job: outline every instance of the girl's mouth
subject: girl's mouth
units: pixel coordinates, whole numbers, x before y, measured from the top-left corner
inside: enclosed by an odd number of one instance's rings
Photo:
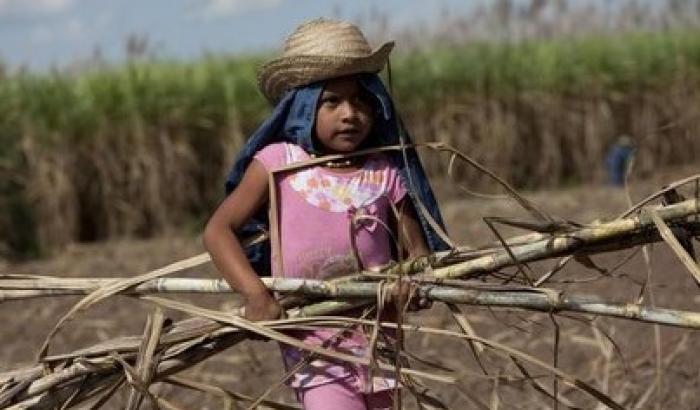
[[[342,129],[337,131],[335,134],[336,136],[350,138],[355,138],[360,135],[360,130],[356,128],[345,128],[347,129]]]

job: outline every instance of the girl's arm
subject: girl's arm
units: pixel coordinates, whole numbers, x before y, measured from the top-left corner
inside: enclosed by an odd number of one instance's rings
[[[427,245],[415,210],[410,200],[406,197],[397,204],[398,212],[398,221],[393,221],[400,236],[403,247],[402,251],[412,258],[428,255],[430,251]],[[396,310],[401,309],[408,305],[410,310],[415,310],[427,308],[431,306],[431,302],[415,296],[415,287],[408,282],[402,281],[393,291],[386,302],[394,304]]]
[[[401,240],[404,246],[404,251],[412,258],[428,255],[430,252],[423,235],[423,231],[421,227],[413,205],[408,197],[404,197],[397,205],[399,215],[399,219],[396,224]]]
[[[259,277],[250,264],[237,237],[234,233],[240,226],[268,202],[268,174],[266,170],[257,160],[253,160],[246,171],[239,185],[219,206],[208,221],[203,234],[203,243],[218,270],[231,287],[242,294],[246,302],[245,317],[254,321],[278,319],[282,312],[281,308]]]

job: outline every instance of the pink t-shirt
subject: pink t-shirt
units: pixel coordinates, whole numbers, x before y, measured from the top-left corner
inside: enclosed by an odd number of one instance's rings
[[[355,236],[355,244],[363,268],[368,269],[386,264],[391,260],[391,236],[380,222],[388,223],[392,203],[396,205],[407,193],[398,172],[383,154],[376,154],[366,159],[361,169],[348,173],[334,172],[318,166],[281,173],[276,176],[279,231],[281,246],[282,272],[278,272],[273,263],[273,276],[293,278],[327,279],[355,272],[359,269],[352,247],[351,234]],[[393,387],[393,380],[383,377],[374,377],[370,387],[366,378],[367,370],[361,367],[329,362],[324,359],[315,361],[297,373],[290,382],[291,387],[306,388],[353,376],[358,380],[358,390],[367,392],[371,388],[376,391]],[[289,143],[277,143],[266,146],[254,156],[269,172],[289,164],[310,159],[309,155],[299,146]],[[361,356],[366,354],[367,342],[364,334],[359,329],[350,336],[341,338],[333,344],[333,349]],[[339,329],[321,329],[314,331],[298,331],[293,333],[306,343],[320,345],[337,333]],[[283,346],[283,354],[286,365],[291,368],[304,354],[294,348]],[[355,227],[351,232],[351,222],[354,216],[357,222]]]

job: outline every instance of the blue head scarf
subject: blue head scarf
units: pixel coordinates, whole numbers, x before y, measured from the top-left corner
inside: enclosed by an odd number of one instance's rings
[[[254,133],[238,154],[225,185],[227,195],[233,191],[240,182],[248,166],[257,152],[271,143],[284,141],[296,144],[309,153],[322,154],[318,147],[314,146],[313,132],[317,103],[323,90],[324,82],[318,82],[288,91],[277,104],[272,113]],[[435,198],[417,154],[411,147],[405,151],[405,155],[400,151],[389,151],[388,156],[399,172],[409,190],[409,196],[413,202],[428,245],[432,252],[449,248],[432,227],[420,210],[416,202],[420,201],[432,218],[444,231],[444,226]],[[362,74],[356,75],[361,85],[374,99],[376,109],[373,127],[362,148],[404,144],[411,144],[410,138],[395,115],[392,101],[383,83],[376,74]],[[255,270],[260,274],[270,274],[270,250],[269,241],[246,249],[248,257]],[[238,234],[244,238],[259,232],[268,230],[268,218],[266,210],[261,210],[238,230]]]

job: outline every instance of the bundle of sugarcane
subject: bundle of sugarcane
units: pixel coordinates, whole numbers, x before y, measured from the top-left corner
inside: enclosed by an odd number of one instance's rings
[[[217,387],[182,379],[176,374],[255,334],[308,351],[306,362],[318,356],[365,365],[397,373],[404,387],[414,393],[420,403],[435,403],[419,382],[421,378],[450,383],[454,378],[449,373],[417,370],[406,366],[400,348],[391,361],[376,355],[357,357],[321,347],[306,345],[285,334],[283,330],[316,326],[331,327],[368,326],[371,335],[392,328],[399,331],[443,335],[468,341],[470,346],[502,352],[517,364],[524,363],[540,367],[564,383],[582,391],[611,408],[623,408],[615,400],[586,382],[523,352],[474,334],[459,305],[517,308],[556,314],[562,312],[581,312],[693,329],[700,329],[700,313],[660,308],[638,303],[613,303],[596,296],[571,294],[543,286],[569,261],[574,260],[595,268],[588,255],[643,245],[662,240],[670,246],[699,284],[700,270],[693,260],[691,239],[700,233],[700,203],[699,199],[668,201],[678,186],[699,181],[700,176],[693,176],[673,184],[639,203],[613,221],[579,225],[551,219],[518,196],[518,201],[540,220],[533,223],[491,218],[486,223],[503,223],[537,231],[527,235],[504,239],[494,230],[500,242],[477,249],[459,248],[417,259],[401,261],[378,272],[361,272],[331,281],[265,278],[264,282],[269,289],[287,296],[284,300],[286,319],[254,323],[244,320],[241,311],[216,311],[153,295],[172,293],[218,293],[232,291],[224,281],[163,277],[209,262],[208,255],[202,254],[132,278],[87,279],[66,279],[44,276],[3,276],[0,281],[0,301],[38,297],[83,294],[87,295],[59,320],[48,336],[39,354],[37,366],[0,374],[0,406],[11,408],[66,408],[90,400],[91,408],[99,407],[126,382],[131,390],[127,408],[138,408],[145,398],[155,407],[175,408],[168,401],[148,390],[153,382],[162,382],[248,402],[254,407],[260,404],[275,408],[296,408],[268,400],[265,394],[257,398],[248,397]],[[156,305],[142,336],[123,337],[60,355],[49,355],[48,350],[51,339],[61,327],[77,313],[106,298],[118,294],[138,298]],[[383,322],[379,319],[382,300],[398,281],[411,281],[418,297],[447,304],[461,327],[461,332],[403,323],[400,313],[397,322]],[[535,277],[527,263],[548,258],[561,258],[554,268]],[[163,308],[185,312],[196,317],[171,324],[163,315]],[[365,315],[359,318],[338,315],[345,310],[365,306]],[[531,383],[558,402],[572,406],[565,398],[549,392],[532,378]],[[375,336],[371,341],[372,352],[377,352],[382,342]],[[660,206],[648,206],[653,200],[664,196],[667,202]],[[509,266],[513,272],[506,274],[502,271]]]

